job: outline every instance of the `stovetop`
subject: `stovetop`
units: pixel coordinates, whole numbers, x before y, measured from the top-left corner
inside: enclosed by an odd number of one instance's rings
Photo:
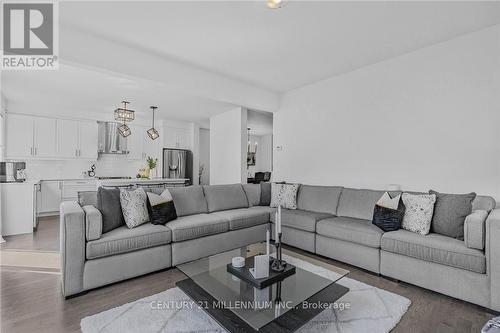
[[[132,177],[120,176],[108,176],[106,177],[96,177],[97,179],[101,180],[105,180],[122,179],[132,179]]]

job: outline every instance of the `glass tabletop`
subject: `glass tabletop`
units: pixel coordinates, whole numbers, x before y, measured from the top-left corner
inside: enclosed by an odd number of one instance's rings
[[[180,270],[214,298],[218,301],[214,306],[228,308],[252,327],[257,330],[264,326],[343,277],[349,273],[348,271],[292,251],[283,249],[283,254],[330,270],[337,274],[331,274],[331,279],[327,279],[319,275],[296,266],[296,272],[279,283],[275,283],[265,289],[258,289],[228,272],[226,267],[233,257],[240,256],[246,258],[259,254],[265,254],[265,244],[259,243],[219,254],[177,266]]]

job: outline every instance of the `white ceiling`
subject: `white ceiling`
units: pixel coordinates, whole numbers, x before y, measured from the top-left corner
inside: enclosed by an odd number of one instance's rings
[[[377,2],[303,1],[285,1],[285,6],[278,10],[269,10],[263,1],[225,1],[105,2],[66,2],[60,4],[60,13],[63,24],[112,40],[153,52],[159,55],[275,91],[282,92],[374,63],[495,24],[500,23],[500,2],[402,1]]]
[[[61,20],[60,29],[65,32],[65,38],[75,38],[74,43],[61,43],[60,50],[74,46],[77,55],[84,49],[103,58],[110,55],[99,54],[100,48],[81,36],[91,36],[153,54],[162,60],[221,75],[228,86],[237,81],[249,84],[264,91],[282,92],[311,83],[492,25],[500,23],[500,2],[372,2],[286,1],[283,9],[268,10],[264,1],[232,1],[126,1],[97,2],[79,1],[61,2],[59,10]],[[32,112],[43,112],[50,110],[78,116],[85,112],[110,113],[125,98],[134,103],[130,107],[146,116],[150,105],[159,105],[159,117],[190,121],[206,124],[209,117],[235,107],[219,92],[199,96],[188,89],[176,91],[159,82],[133,76],[99,65],[85,65],[83,54],[81,63],[72,59],[71,65],[62,65],[58,71],[4,71],[2,79],[2,91],[11,106]],[[158,66],[144,61],[139,67],[135,58],[128,59],[126,52],[120,55],[122,63],[134,63],[132,67],[160,73]],[[218,85],[207,76],[200,89]],[[189,77],[187,86],[198,79]],[[170,75],[171,80],[176,84],[176,76]],[[250,91],[240,87],[240,92]]]
[[[234,105],[219,102],[194,96],[182,95],[177,92],[172,94],[160,84],[154,82],[125,77],[72,66],[61,65],[58,71],[5,71],[2,76],[2,91],[8,99],[9,109],[15,108],[17,112],[22,111],[30,113],[57,113],[79,118],[87,112],[102,113],[111,115],[123,99],[131,102],[129,108],[134,110],[139,117],[143,116],[150,118],[150,105],[158,106],[157,115],[162,118],[174,119],[187,121],[202,122],[211,116],[232,109]]]

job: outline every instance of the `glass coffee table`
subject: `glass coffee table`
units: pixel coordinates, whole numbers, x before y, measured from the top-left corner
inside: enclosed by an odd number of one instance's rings
[[[310,271],[303,269],[296,265],[296,273],[263,289],[258,289],[228,272],[226,267],[233,257],[240,256],[246,258],[259,254],[265,254],[265,244],[258,243],[177,266],[188,278],[184,280],[177,282],[177,286],[182,290],[198,305],[229,332],[294,332],[329,306],[333,306],[337,300],[350,290],[336,282],[348,274],[348,271],[289,250],[283,249],[283,254],[294,259],[298,259],[314,265],[322,267],[334,272],[330,280]]]

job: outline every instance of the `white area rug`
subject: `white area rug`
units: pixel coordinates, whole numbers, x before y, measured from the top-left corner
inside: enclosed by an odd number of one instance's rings
[[[122,333],[135,332],[178,332],[227,332],[223,328],[201,309],[195,306],[178,309],[155,309],[151,306],[152,302],[165,302],[174,300],[178,302],[191,302],[190,298],[178,288],[173,288],[164,292],[129,303],[82,319],[81,328],[83,333],[106,332],[118,332]],[[411,303],[409,299],[381,289],[373,287],[355,280],[346,277],[337,282],[351,290],[336,303],[350,303],[350,308],[342,311],[331,309],[325,310],[301,328],[298,332],[306,332],[361,333],[365,332],[376,333],[387,333],[399,322]],[[284,255],[284,260],[301,268],[315,273],[329,279],[335,279],[338,275],[334,272],[299,259]]]

